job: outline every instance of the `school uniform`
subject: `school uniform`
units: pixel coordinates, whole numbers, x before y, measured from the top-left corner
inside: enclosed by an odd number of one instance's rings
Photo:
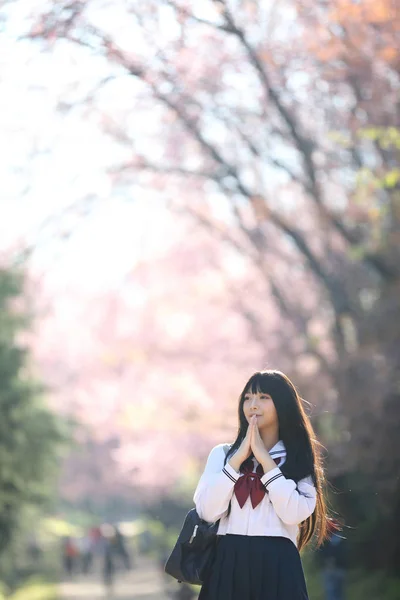
[[[219,520],[218,535],[215,556],[208,575],[201,589],[199,600],[309,600],[296,540],[300,523],[313,513],[316,503],[316,491],[311,476],[300,480],[297,484],[284,476],[280,468],[286,461],[286,450],[283,442],[279,441],[269,452],[278,466],[265,474],[262,467],[255,458],[249,458],[238,474],[228,463],[224,465],[226,444],[220,444],[212,449],[194,495],[194,501],[199,517],[210,523]]]

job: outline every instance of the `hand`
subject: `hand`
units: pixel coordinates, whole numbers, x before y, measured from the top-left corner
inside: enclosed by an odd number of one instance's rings
[[[251,448],[253,453],[258,462],[262,464],[266,462],[270,456],[264,445],[264,443],[261,437],[259,430],[256,415],[251,418],[252,427]]]
[[[251,419],[255,419],[255,423],[252,429],[251,448],[254,455],[257,460],[262,466],[265,474],[266,473],[276,468],[276,464],[265,447],[259,431],[258,425],[256,420],[256,416]]]
[[[251,444],[252,430],[255,424],[253,419],[251,419],[247,429],[246,435],[238,449],[228,462],[232,467],[235,471],[239,472],[241,464],[250,456],[252,451]]]

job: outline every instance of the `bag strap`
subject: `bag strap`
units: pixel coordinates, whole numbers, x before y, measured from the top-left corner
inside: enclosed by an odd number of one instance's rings
[[[225,456],[226,457],[228,452],[232,446],[233,445],[227,444],[225,444],[223,448],[224,448]],[[229,503],[229,510],[230,512],[231,501]]]

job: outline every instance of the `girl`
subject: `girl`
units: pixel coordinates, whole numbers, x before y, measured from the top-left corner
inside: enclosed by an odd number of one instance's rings
[[[299,551],[310,541],[314,532],[318,533],[318,545],[322,544],[327,535],[327,516],[323,492],[324,476],[319,450],[319,445],[295,387],[286,375],[276,369],[254,373],[245,386],[239,399],[239,428],[237,438],[227,451],[226,445],[221,444],[212,449],[205,468],[194,495],[194,500],[199,516],[207,522],[219,522],[215,557],[201,589],[199,600],[307,600],[308,596]]]

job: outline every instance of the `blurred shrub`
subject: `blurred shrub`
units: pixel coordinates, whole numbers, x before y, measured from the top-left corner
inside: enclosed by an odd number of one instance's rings
[[[0,268],[0,471],[0,578],[9,586],[14,587],[25,571],[21,555],[28,542],[27,531],[31,530],[38,515],[37,508],[45,509],[52,495],[52,483],[56,474],[62,446],[67,438],[67,430],[43,402],[43,388],[36,382],[31,373],[29,353],[21,342],[29,324],[29,320],[23,289],[24,280],[21,273]]]

